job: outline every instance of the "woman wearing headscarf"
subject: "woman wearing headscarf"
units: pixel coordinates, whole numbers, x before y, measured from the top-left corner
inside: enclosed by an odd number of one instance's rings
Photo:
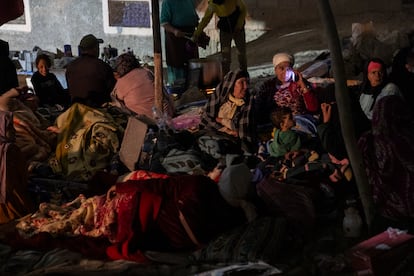
[[[111,94],[112,102],[122,107],[126,113],[131,113],[140,115],[144,115],[150,118],[153,118],[153,113],[152,109],[155,104],[155,99],[154,76],[153,72],[146,68],[142,68],[137,58],[131,53],[126,53],[119,56],[116,61],[114,70],[117,77],[117,82]],[[167,113],[169,116],[173,116],[174,111],[171,99],[164,88],[162,97],[163,111]]]
[[[112,92],[112,99],[121,103],[130,111],[137,114],[145,115],[152,118],[152,108],[154,105],[155,96],[154,91],[154,76],[151,71],[145,68],[142,68],[136,57],[130,53],[126,53],[119,56],[116,61],[115,68],[116,74],[119,76]]]
[[[253,96],[249,91],[249,75],[247,71],[238,70],[234,72],[232,71],[228,73],[217,87],[215,93],[211,95],[206,105],[204,114],[202,115],[201,126],[207,129],[211,129],[217,131],[222,134],[226,134],[232,138],[242,142],[245,150],[251,152],[254,141],[252,126],[253,122],[252,113]]]
[[[19,148],[14,144],[15,138],[15,131],[13,125],[13,117],[12,112],[0,110],[0,224],[9,222],[14,219],[24,216],[33,210],[32,204],[27,195],[27,187],[28,183],[27,178],[27,165]]]
[[[276,53],[273,58],[273,62],[275,77],[268,80],[261,84],[256,91],[255,102],[255,113],[258,114],[257,123],[260,125],[265,125],[270,122],[270,115],[272,111],[278,107],[288,107],[292,112],[298,127],[305,132],[316,133],[316,120],[311,116],[319,110],[319,105],[317,97],[312,88],[305,78],[303,78],[301,73],[293,69],[294,64],[294,60],[293,56],[287,53]]]
[[[414,223],[414,157],[414,118],[413,114],[401,97],[394,95],[383,97],[377,101],[373,110],[372,123],[372,129],[368,132],[362,135],[358,142],[358,144],[362,152],[364,163],[370,184],[372,188],[374,200],[379,214],[383,217],[393,221],[405,221],[409,220]]]
[[[363,71],[363,81],[361,87],[361,92],[359,97],[359,101],[361,108],[365,114],[368,119],[371,120],[374,106],[378,100],[385,96],[393,95],[397,95],[402,96],[398,86],[388,80],[387,72],[385,63],[379,58],[371,58],[366,64]]]

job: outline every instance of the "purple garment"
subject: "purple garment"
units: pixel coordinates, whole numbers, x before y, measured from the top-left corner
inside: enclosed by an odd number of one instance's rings
[[[398,96],[386,96],[378,101],[373,110],[372,129],[368,132],[362,135],[358,143],[362,153],[370,185],[372,186],[374,201],[381,215],[392,219],[407,218],[414,218],[414,212],[414,117],[405,102]]]

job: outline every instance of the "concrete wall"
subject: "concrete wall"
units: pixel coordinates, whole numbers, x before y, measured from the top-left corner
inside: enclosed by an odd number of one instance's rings
[[[311,20],[319,18],[318,4],[317,0],[244,0],[248,6],[251,19],[265,22],[267,28],[271,28],[293,24],[302,23]],[[335,16],[343,15],[356,14],[367,12],[399,11],[401,8],[401,0],[331,0],[330,3],[332,10]]]
[[[30,21],[31,26],[28,31],[13,31],[5,29],[7,25],[0,27],[0,38],[9,42],[11,50],[31,50],[35,46],[55,53],[57,48],[63,50],[63,44],[71,44],[73,52],[77,56],[77,46],[82,36],[91,32],[104,40],[103,46],[110,44],[121,51],[130,47],[140,57],[147,55],[152,56],[153,46],[151,34],[138,34],[134,35],[112,34],[105,32],[103,16],[103,0],[57,0],[53,1],[39,0],[24,0],[29,7]],[[246,26],[248,40],[253,40],[268,30],[276,27],[302,23],[319,17],[316,0],[245,0],[249,11],[249,17]],[[359,13],[367,11],[397,11],[401,9],[401,0],[335,0],[330,2],[335,15]],[[213,38],[209,49],[200,55],[214,53],[218,48],[214,27],[214,20],[212,20],[210,33]],[[197,0],[201,2],[200,7],[206,7],[206,0]],[[199,15],[202,16],[202,9]]]

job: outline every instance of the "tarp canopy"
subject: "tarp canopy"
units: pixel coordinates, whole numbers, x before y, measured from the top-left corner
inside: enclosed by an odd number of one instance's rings
[[[23,0],[0,0],[0,26],[23,15],[24,11],[24,5]]]

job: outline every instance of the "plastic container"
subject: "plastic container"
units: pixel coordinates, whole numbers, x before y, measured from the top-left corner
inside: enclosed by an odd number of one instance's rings
[[[343,221],[343,228],[344,236],[350,238],[356,238],[360,237],[361,233],[362,224],[362,220],[357,209],[354,207],[349,207],[344,211],[345,215]]]

